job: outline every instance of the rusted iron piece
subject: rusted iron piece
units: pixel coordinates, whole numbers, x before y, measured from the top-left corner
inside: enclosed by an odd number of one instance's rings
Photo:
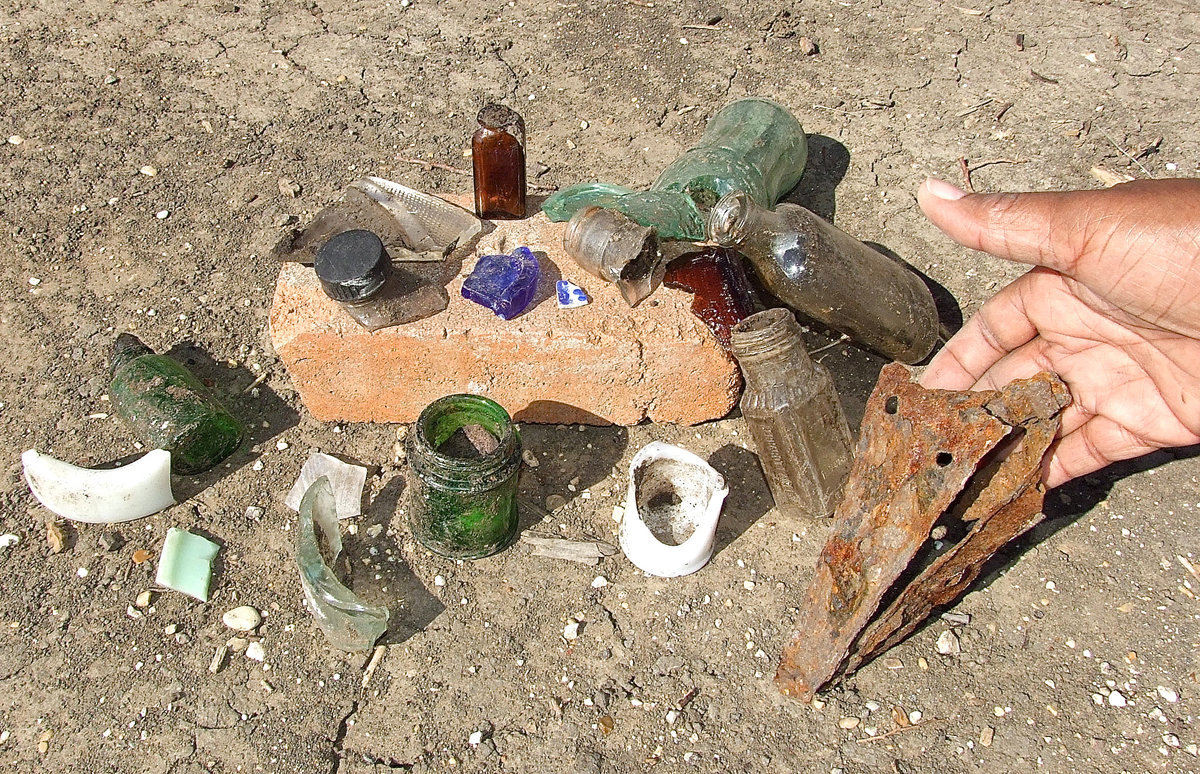
[[[987,557],[1040,521],[1042,460],[1057,431],[1061,411],[1069,402],[1069,392],[1059,379],[1049,373],[1014,382],[1001,391],[962,392],[930,391],[912,383],[907,368],[895,363],[885,367],[867,404],[854,465],[835,516],[832,535],[820,555],[792,643],[785,650],[775,679],[783,693],[807,701],[840,671],[851,671],[906,637],[936,607],[951,602],[971,584]],[[958,526],[969,525],[962,541],[916,574],[908,568],[928,540],[932,527],[944,519]]]

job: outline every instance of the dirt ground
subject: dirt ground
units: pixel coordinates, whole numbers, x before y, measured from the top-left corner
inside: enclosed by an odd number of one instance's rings
[[[14,772],[464,771],[1081,772],[1197,771],[1199,583],[1177,556],[1199,563],[1197,449],[1163,453],[1075,483],[1048,496],[1050,521],[955,607],[970,623],[937,620],[810,706],[782,698],[770,682],[824,535],[824,524],[791,523],[775,512],[738,415],[698,427],[523,427],[541,465],[522,474],[523,524],[534,533],[610,540],[632,453],[654,438],[677,442],[712,460],[732,484],[712,564],[685,579],[647,579],[618,554],[593,568],[509,551],[475,563],[445,561],[415,546],[395,507],[403,486],[394,426],[321,424],[307,415],[270,345],[266,316],[278,267],[264,255],[284,226],[312,215],[352,178],[374,173],[428,190],[468,192],[469,178],[404,162],[416,157],[460,168],[477,107],[499,99],[522,111],[529,131],[531,181],[551,187],[592,179],[646,186],[729,99],[763,94],[790,106],[812,137],[811,165],[794,199],[910,262],[947,288],[966,314],[1022,270],[954,246],[923,219],[912,194],[926,173],[961,183],[964,157],[979,190],[1099,187],[1093,166],[1142,179],[1200,172],[1200,16],[1191,0],[1049,0],[1037,3],[803,1],[794,3],[512,2],[483,5],[456,0],[78,2],[9,0],[0,11],[0,204],[6,239],[0,245],[0,529],[21,541],[0,551],[0,768]],[[103,465],[139,452],[106,403],[107,347],[126,329],[188,361],[253,425],[251,441],[225,466],[198,479],[176,479],[177,506],[119,529],[124,545],[105,551],[96,526],[66,526],[67,548],[50,553],[45,516],[21,479],[19,453],[31,447],[83,465]],[[384,657],[364,687],[365,657],[330,650],[303,606],[293,562],[294,516],[282,500],[311,449],[351,456],[372,465],[367,509],[347,539],[359,592],[393,607]],[[222,544],[209,604],[159,592],[144,610],[132,605],[153,583],[153,562],[133,563],[134,550],[158,551],[169,525],[197,530]],[[219,673],[208,671],[214,650],[231,636],[220,614],[245,603],[264,611],[261,663],[235,653]],[[844,345],[823,352],[855,423],[880,363]],[[962,653],[939,656],[934,641],[953,628]],[[892,707],[921,719],[900,732]],[[562,638],[569,618],[582,622],[576,641]],[[549,495],[568,502],[542,522]]]

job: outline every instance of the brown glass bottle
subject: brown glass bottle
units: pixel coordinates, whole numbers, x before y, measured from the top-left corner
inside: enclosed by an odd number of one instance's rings
[[[476,213],[479,217],[491,219],[518,219],[526,216],[526,182],[525,129],[522,117],[504,105],[490,104],[480,110],[477,117],[478,128],[472,139],[472,151]]]
[[[686,253],[668,264],[664,280],[665,286],[693,293],[692,312],[710,328],[726,350],[730,350],[731,328],[759,310],[758,300],[745,272],[741,254],[733,250],[716,247],[708,247],[698,251]]]

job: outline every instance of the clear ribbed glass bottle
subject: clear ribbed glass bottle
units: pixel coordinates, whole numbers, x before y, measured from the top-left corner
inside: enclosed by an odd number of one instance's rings
[[[791,517],[820,518],[829,516],[839,501],[852,458],[852,439],[829,372],[808,357],[795,316],[787,309],[777,308],[751,315],[732,329],[732,349],[745,377],[746,386],[740,405],[778,511]]]
[[[894,360],[912,364],[923,360],[932,350],[938,338],[938,315],[932,294],[920,277],[903,264],[871,248],[802,207],[784,203],[772,211],[760,206],[744,193],[735,192],[723,197],[708,215],[708,238],[721,246],[735,248],[749,258],[768,290],[792,309],[813,320],[849,336],[856,343]]]

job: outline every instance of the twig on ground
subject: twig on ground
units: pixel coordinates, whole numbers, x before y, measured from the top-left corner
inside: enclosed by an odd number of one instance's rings
[[[886,733],[877,736],[860,738],[855,741],[860,744],[875,742],[885,739],[906,731],[910,731],[933,723],[942,722],[942,718],[932,718],[917,723],[906,726],[900,726]]]
[[[982,161],[970,166],[970,172],[974,172],[985,167],[998,164],[1021,164],[1028,163],[1028,160],[1016,159],[998,158],[996,159]]]
[[[1142,170],[1148,177],[1153,178],[1153,174],[1134,156],[1127,151],[1110,136],[1106,133],[1103,134],[1117,150],[1128,158]]]
[[[964,117],[979,110],[983,107],[994,102],[994,98],[989,98],[956,113],[956,117]]]
[[[726,29],[718,25],[702,24],[682,24],[682,29],[718,31]]]
[[[447,172],[464,176],[472,176],[473,172],[470,170],[462,169],[438,162],[415,158],[411,158],[398,156],[394,159],[399,162],[412,164],[440,170]],[[543,191],[558,191],[557,186],[545,186],[532,183],[527,183],[527,187],[531,189]]]
[[[958,162],[962,175],[965,190],[973,193],[975,191],[971,177],[971,169],[966,158],[960,158]]]

